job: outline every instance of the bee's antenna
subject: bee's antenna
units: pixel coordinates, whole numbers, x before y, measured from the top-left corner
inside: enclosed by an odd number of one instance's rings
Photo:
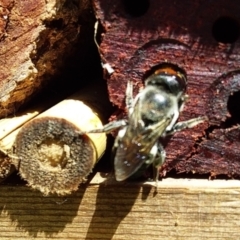
[[[108,74],[111,75],[114,71],[114,70],[111,66],[103,56],[100,51],[100,47],[97,41],[97,33],[99,25],[99,21],[98,20],[95,22],[94,29],[94,41],[97,47],[99,54],[101,57],[101,58],[104,62],[101,63],[103,68],[107,70]]]

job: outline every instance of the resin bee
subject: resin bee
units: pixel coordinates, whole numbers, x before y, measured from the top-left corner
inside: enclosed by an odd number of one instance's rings
[[[115,140],[114,145],[115,152],[114,161],[115,176],[117,181],[122,181],[128,178],[135,173],[145,164],[153,164],[156,170],[156,180],[158,180],[160,167],[163,163],[165,159],[165,152],[159,140],[160,137],[164,137],[187,128],[191,128],[208,119],[204,117],[195,118],[190,120],[176,123],[187,97],[186,93],[187,82],[185,74],[174,68],[165,66],[158,69],[145,80],[145,88],[141,91],[133,99],[133,85],[131,81],[128,82],[126,90],[126,97],[127,119],[123,120],[114,121],[107,124],[101,129],[89,131],[89,133],[103,132],[108,133],[119,128],[118,134]]]

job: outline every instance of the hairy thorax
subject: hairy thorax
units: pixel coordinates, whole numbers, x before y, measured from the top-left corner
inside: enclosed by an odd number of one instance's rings
[[[156,122],[162,119],[167,117],[171,117],[173,114],[174,110],[178,108],[178,105],[176,97],[175,97],[171,94],[165,92],[158,89],[155,89],[151,87],[152,88],[145,88],[146,92],[142,96],[140,99],[141,104],[141,111],[142,119],[149,122]]]

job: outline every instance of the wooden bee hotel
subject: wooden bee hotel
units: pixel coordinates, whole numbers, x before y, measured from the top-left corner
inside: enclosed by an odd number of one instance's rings
[[[6,0],[0,7],[0,51],[1,55],[0,82],[0,173],[1,183],[0,198],[1,216],[0,239],[154,239],[182,239],[186,240],[211,239],[239,239],[240,195],[240,110],[239,106],[240,96],[240,4],[236,1],[167,1],[142,0],[138,2],[127,0],[38,1],[19,1],[15,3]]]

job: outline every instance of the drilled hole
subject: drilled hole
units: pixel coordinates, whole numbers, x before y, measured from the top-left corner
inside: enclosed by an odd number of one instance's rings
[[[176,72],[180,72],[186,79],[187,77],[187,75],[185,71],[181,68],[176,65],[169,62],[170,63],[161,63],[152,67],[148,72],[147,70],[143,77],[144,80],[154,73],[157,70],[167,68],[172,69]]]
[[[123,2],[124,7],[126,12],[133,17],[139,17],[143,15],[148,11],[150,4],[149,0],[137,0],[139,1],[131,0],[122,0]]]
[[[212,29],[212,33],[215,40],[219,42],[227,44],[228,43],[232,43],[236,42],[239,37],[239,24],[235,19],[228,17],[219,17],[221,18],[217,19],[213,25]]]
[[[234,120],[234,122],[239,123],[240,123],[240,103],[239,105],[240,101],[240,91],[236,92],[232,95],[229,97],[227,105],[228,110],[231,115],[232,120]]]

